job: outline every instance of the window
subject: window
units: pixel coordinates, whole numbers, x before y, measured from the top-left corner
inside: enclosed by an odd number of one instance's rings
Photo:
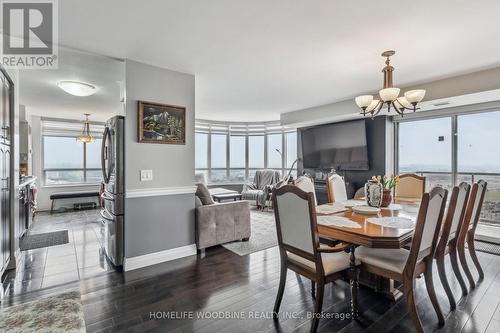
[[[197,119],[196,124],[195,146],[196,156],[196,172],[205,174],[211,183],[230,182],[243,183],[253,179],[255,172],[259,169],[267,168],[277,170],[283,175],[287,173],[293,162],[297,157],[297,135],[295,130],[286,128],[276,123],[238,123],[216,122]],[[296,164],[292,173],[296,177]],[[280,150],[283,157],[278,153],[276,149]]]
[[[283,154],[282,143],[283,137],[281,133],[279,134],[272,134],[267,136],[268,142],[267,146],[268,148],[267,152],[268,160],[268,168],[282,168],[282,152]]]
[[[97,138],[94,143],[85,144],[77,140],[73,137],[51,136],[43,136],[43,168],[45,180],[45,184],[49,185],[66,184],[83,184],[87,183],[92,184],[99,183],[102,179],[100,156],[102,140]]]
[[[398,134],[398,156],[397,171],[401,173],[412,172],[426,176],[427,190],[436,185],[441,185],[450,189],[452,185],[464,182],[472,183],[482,179],[489,183],[483,206],[480,220],[480,224],[500,227],[500,156],[497,145],[500,140],[500,133],[497,125],[500,121],[500,111],[488,112],[450,115],[446,117],[421,120],[401,120],[397,122]]]

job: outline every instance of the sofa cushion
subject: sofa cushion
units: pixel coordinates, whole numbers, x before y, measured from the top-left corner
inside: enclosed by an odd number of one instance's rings
[[[210,193],[208,189],[205,185],[201,183],[197,183],[197,189],[195,194],[201,201],[203,205],[210,205],[214,204],[214,202]]]

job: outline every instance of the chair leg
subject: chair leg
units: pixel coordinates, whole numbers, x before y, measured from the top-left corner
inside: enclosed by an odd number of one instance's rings
[[[436,261],[440,280],[449,300],[451,310],[455,310],[456,308],[456,303],[452,292],[448,282],[445,270],[445,256],[444,254],[440,256],[439,256]]]
[[[426,287],[429,297],[437,315],[438,319],[439,325],[444,325],[445,321],[436,295],[433,282],[432,267],[433,262],[432,258],[426,262],[425,280]],[[450,290],[451,297],[453,297]],[[446,276],[443,277],[446,279]]]
[[[465,255],[465,239],[462,240],[464,241],[459,241],[459,243],[457,247],[457,250],[461,265],[468,280],[469,281],[470,289],[474,289],[475,287],[475,283],[467,263]]]
[[[281,302],[283,297],[286,280],[287,274],[287,268],[286,263],[282,263],[281,266],[280,279],[278,291],[274,307],[273,314],[273,318],[277,319],[278,318],[278,314]]]
[[[324,293],[324,283],[325,282],[321,281],[317,283],[316,293],[315,304],[314,315],[310,331],[312,333],[316,332],[317,329],[319,324],[319,320],[321,316],[323,299]]]
[[[466,285],[459,268],[457,256],[457,250],[456,246],[452,245],[449,250],[449,253],[452,266],[455,275],[457,279],[462,290],[462,295],[464,296],[468,294],[467,286]]]
[[[417,333],[424,333],[416,307],[414,295],[414,279],[410,278],[411,279],[405,279],[404,284],[404,292],[406,300],[408,311],[416,329]]]
[[[312,281],[311,279],[311,294],[314,299],[316,297],[316,293],[315,295],[316,292],[315,289],[316,291],[316,285],[315,281]]]
[[[479,274],[479,281],[483,280],[484,278],[484,273],[477,257],[476,251],[475,250],[474,237],[474,233],[472,232],[468,234],[467,239],[468,249],[473,262],[477,269]]]

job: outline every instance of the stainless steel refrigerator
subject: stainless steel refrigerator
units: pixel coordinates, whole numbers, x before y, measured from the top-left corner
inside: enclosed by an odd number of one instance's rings
[[[124,225],[125,175],[124,168],[125,164],[124,147],[124,116],[116,116],[111,118],[106,123],[102,143],[101,159],[104,182],[104,191],[101,196],[103,200],[103,208],[101,211],[102,222],[105,230],[104,241],[104,248],[106,255],[115,266],[122,266],[124,257]]]

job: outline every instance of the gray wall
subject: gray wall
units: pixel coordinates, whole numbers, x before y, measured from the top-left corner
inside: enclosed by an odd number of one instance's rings
[[[151,189],[193,186],[194,182],[194,131],[195,109],[195,76],[126,60],[126,116],[125,120],[126,140],[126,190]],[[129,258],[179,247],[194,244],[194,194],[170,194],[126,199],[125,216],[125,257]],[[182,106],[186,106],[186,145],[149,144],[138,142],[138,100]],[[153,169],[153,181],[140,182],[140,169]]]

